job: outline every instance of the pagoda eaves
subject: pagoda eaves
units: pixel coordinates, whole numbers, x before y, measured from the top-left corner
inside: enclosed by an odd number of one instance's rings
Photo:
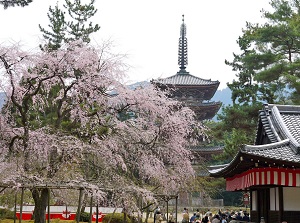
[[[187,48],[186,27],[183,16],[181,28],[180,33],[179,43],[178,58],[179,71],[175,75],[165,78],[161,78],[150,81],[156,86],[163,90],[168,88],[172,89],[170,97],[182,102],[187,106],[191,108],[196,114],[198,120],[210,119],[213,118],[220,108],[222,103],[218,102],[209,102],[214,95],[219,86],[220,82],[218,81],[213,81],[210,79],[203,79],[190,74],[186,70],[187,60],[188,62],[187,53]],[[202,101],[209,101],[205,102]]]

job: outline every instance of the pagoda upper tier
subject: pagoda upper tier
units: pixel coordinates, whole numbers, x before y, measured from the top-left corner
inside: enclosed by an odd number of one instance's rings
[[[173,94],[173,97],[178,98],[187,99],[191,97],[200,101],[206,100],[210,100],[214,95],[220,83],[219,81],[213,81],[204,79],[191,75],[187,72],[183,74],[178,72],[177,74],[166,78],[160,78],[156,80],[152,81],[158,86],[163,89],[166,88],[176,88]]]
[[[187,47],[186,28],[183,15],[182,23],[180,31],[179,45],[178,58],[178,64],[180,69],[175,75],[165,78],[161,78],[150,81],[155,85],[163,90],[168,88],[172,89],[172,93],[171,97],[182,102],[187,106],[191,108],[196,114],[199,120],[209,119],[213,118],[220,108],[222,103],[218,102],[209,102],[214,95],[220,83],[219,81],[213,81],[210,79],[203,79],[190,74],[186,70],[187,60],[188,62],[187,53]]]

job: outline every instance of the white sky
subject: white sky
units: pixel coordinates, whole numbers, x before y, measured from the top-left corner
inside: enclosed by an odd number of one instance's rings
[[[188,61],[187,70],[190,74],[205,79],[220,80],[220,89],[226,88],[226,82],[231,82],[235,77],[235,73],[224,63],[225,59],[232,61],[232,52],[238,52],[237,38],[242,34],[242,28],[245,28],[246,21],[253,22],[262,22],[260,9],[270,9],[269,0],[181,0],[96,0],[95,6],[98,10],[92,22],[100,24],[101,28],[93,37],[95,41],[99,42],[110,39],[114,42],[116,52],[128,54],[128,64],[132,67],[128,73],[128,81],[131,82],[155,79],[161,77],[168,77],[174,75],[180,69],[177,63],[178,57],[178,43],[183,13],[185,17],[185,22],[187,26],[188,52]],[[38,24],[45,28],[49,24],[47,13],[50,5],[54,6],[57,1],[53,0],[35,0],[26,8],[10,8],[6,10],[0,7],[0,43],[20,42],[29,49],[38,47],[42,35],[39,29]]]

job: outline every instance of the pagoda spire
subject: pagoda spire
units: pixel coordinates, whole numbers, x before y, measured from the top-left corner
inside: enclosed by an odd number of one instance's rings
[[[183,73],[187,73],[185,69],[187,64],[188,64],[187,49],[187,45],[186,30],[186,26],[184,22],[184,15],[182,15],[182,22],[180,30],[179,46],[178,55],[178,63],[180,70],[178,73],[185,74]]]

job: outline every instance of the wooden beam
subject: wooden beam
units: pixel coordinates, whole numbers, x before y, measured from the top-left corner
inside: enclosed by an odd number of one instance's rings
[[[76,215],[76,222],[79,223],[80,219],[81,208],[82,198],[83,192],[83,188],[80,188],[79,198],[78,207]]]
[[[90,210],[89,223],[92,223],[92,218],[93,212],[92,214],[93,200],[93,196],[91,196],[90,203]],[[97,213],[96,216],[98,217]]]
[[[178,221],[177,222],[178,208],[178,196],[176,196],[176,200],[175,205],[176,203],[175,208],[175,222],[177,223]]]
[[[48,217],[47,215],[48,218],[47,219],[48,223],[50,223],[50,190],[48,187],[48,205],[47,203],[48,209]]]
[[[22,186],[21,194],[20,209],[20,214],[19,223],[22,223],[22,217],[23,203],[24,193],[24,189]]]
[[[17,207],[16,208],[17,204],[17,189],[15,193],[15,198],[14,211],[14,223],[16,223],[16,215],[17,209],[16,211]]]

